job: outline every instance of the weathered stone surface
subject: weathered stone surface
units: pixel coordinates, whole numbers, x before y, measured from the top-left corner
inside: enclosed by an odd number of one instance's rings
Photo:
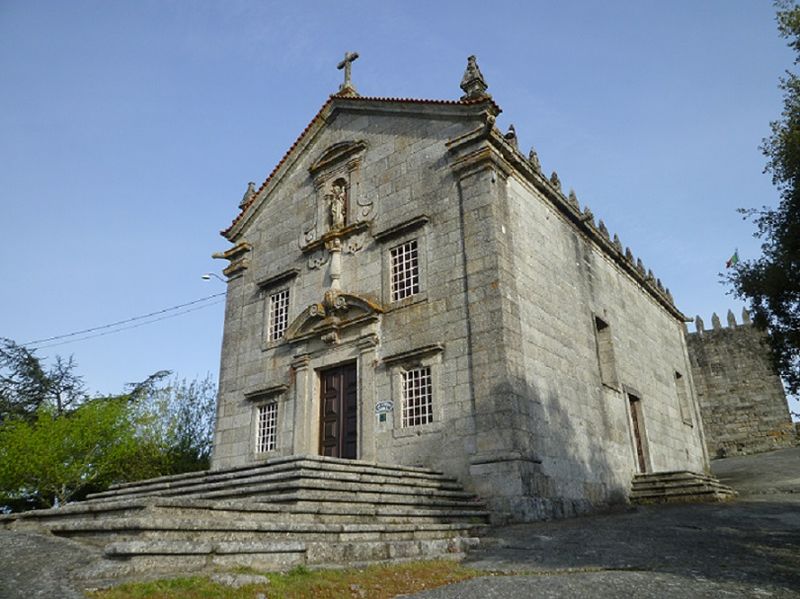
[[[484,92],[483,82],[476,65],[466,78],[477,84],[464,101],[449,103],[333,97],[225,235],[232,243],[250,246],[248,266],[229,281],[213,469],[244,466],[275,456],[321,452],[321,372],[330,367],[355,363],[358,375],[355,453],[359,459],[435,467],[458,479],[487,501],[497,521],[571,516],[625,501],[636,469],[704,471],[708,463],[691,382],[681,397],[675,385],[676,373],[690,382],[682,317],[654,275],[636,267],[588,211],[582,215],[560,190],[557,178],[549,181],[493,126],[497,108]],[[431,369],[432,421],[404,427],[402,372],[422,366]],[[418,291],[400,300],[392,298],[391,249],[411,240],[418,246]],[[289,293],[289,326],[284,338],[268,340],[270,295],[277,279]],[[254,443],[258,405],[277,403],[275,449],[258,454]],[[631,419],[630,397],[638,399],[643,466],[638,464]],[[291,492],[306,502],[324,501],[323,490],[308,486]],[[354,497],[357,502],[384,501],[388,495],[366,491]],[[343,223],[340,209],[333,220],[331,197],[346,197]],[[599,349],[597,319],[608,329],[608,344]],[[350,298],[365,298],[360,311],[348,311]],[[227,490],[210,491],[208,497],[232,497]],[[360,240],[349,254],[343,250],[357,234]],[[333,481],[326,491],[349,490]],[[601,359],[610,376],[601,376]]]
[[[737,327],[734,315],[728,310],[728,327],[723,328],[716,314],[712,330],[704,330],[702,318],[696,317],[696,331],[688,335],[688,347],[692,365],[692,375],[697,392],[709,455],[716,457],[747,454],[794,446],[797,442],[797,434],[791,419],[783,386],[771,363],[765,335],[749,322],[749,317]]]
[[[96,563],[85,575],[91,579],[202,571],[220,567],[250,567],[266,570],[280,570],[299,564],[347,564],[387,560],[396,557],[423,557],[460,556],[477,542],[477,535],[485,533],[488,515],[482,504],[443,474],[420,468],[391,466],[315,456],[276,458],[258,466],[169,477],[120,486],[89,501],[58,508],[0,517],[0,526],[8,529],[45,531],[102,549],[107,559]],[[208,499],[203,482],[214,486],[213,495],[225,491],[244,498],[237,501]]]

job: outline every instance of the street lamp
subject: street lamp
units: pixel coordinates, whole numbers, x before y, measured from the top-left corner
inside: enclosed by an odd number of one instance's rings
[[[228,282],[217,274],[212,272],[208,272],[208,273],[203,274],[201,278],[204,280],[209,280],[213,277],[224,283]]]

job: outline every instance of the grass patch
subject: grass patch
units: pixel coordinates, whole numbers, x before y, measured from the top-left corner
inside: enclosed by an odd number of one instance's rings
[[[269,584],[253,584],[236,589],[215,583],[204,577],[183,578],[126,584],[110,589],[89,593],[91,599],[252,599],[261,592],[269,599],[388,599],[397,595],[417,592],[487,574],[451,561],[434,560],[370,566],[358,569],[310,570],[303,566],[298,566],[286,573],[271,573],[266,575],[269,579]]]

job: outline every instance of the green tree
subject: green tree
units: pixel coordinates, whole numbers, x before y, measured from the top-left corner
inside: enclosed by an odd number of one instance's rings
[[[147,423],[141,432],[147,440],[161,448],[161,474],[172,474],[207,469],[210,463],[216,401],[216,385],[210,374],[203,379],[187,380],[174,377],[160,386],[158,380],[140,390],[144,398],[137,408],[142,420]]]
[[[60,414],[50,406],[40,406],[32,419],[15,418],[0,425],[0,500],[4,505],[50,507],[83,497],[88,491],[102,489],[113,483],[159,475],[159,447],[145,441],[138,434],[141,424],[135,411],[131,409],[132,398],[128,395],[110,398],[97,398],[89,400],[68,413]]]
[[[34,352],[7,339],[0,339],[0,504],[15,510],[36,507],[47,507],[81,499],[89,492],[101,490],[113,483],[207,468],[209,464],[216,394],[214,381],[210,376],[192,381],[170,379],[170,371],[158,371],[141,382],[128,385],[123,395],[88,399],[82,380],[77,374],[75,360],[56,357],[51,367],[45,367]]]
[[[0,338],[0,422],[12,417],[34,418],[40,406],[49,406],[59,414],[78,405],[88,397],[81,377],[75,373],[77,365],[72,357],[65,359],[57,355],[52,367],[45,369],[36,353],[6,338]]]
[[[771,133],[763,142],[761,149],[767,159],[765,171],[771,175],[780,197],[777,207],[742,210],[746,218],[751,218],[756,226],[755,236],[761,240],[761,256],[756,259],[740,262],[726,279],[733,287],[734,294],[748,301],[756,325],[768,330],[774,361],[790,393],[800,393],[800,77],[789,70],[779,82],[783,93],[783,110],[780,119],[771,123]],[[791,0],[781,0],[776,2],[779,33],[796,53],[795,66],[800,62],[800,8]]]

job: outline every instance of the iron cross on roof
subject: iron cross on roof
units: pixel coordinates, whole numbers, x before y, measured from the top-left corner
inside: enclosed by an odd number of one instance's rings
[[[344,81],[340,86],[339,93],[347,93],[357,95],[356,90],[351,81],[351,65],[360,55],[356,52],[346,52],[343,60],[339,62],[336,68],[340,70],[344,69]]]

